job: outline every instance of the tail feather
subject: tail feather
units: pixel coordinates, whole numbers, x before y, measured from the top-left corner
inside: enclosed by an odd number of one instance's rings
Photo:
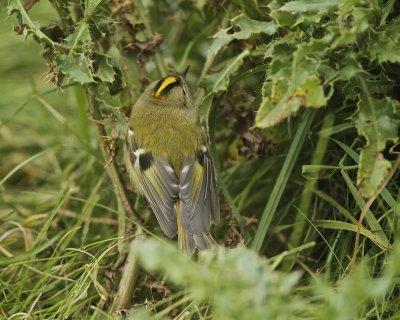
[[[178,232],[178,244],[180,249],[185,252],[189,254],[193,254],[195,250],[196,246],[196,245],[192,236],[192,235],[187,232],[188,227],[188,223],[187,221],[183,219],[181,212],[181,204],[179,200],[175,203],[175,209],[177,221]]]
[[[193,237],[194,236],[190,234],[185,230],[184,229],[178,231],[178,241],[179,247],[182,251],[187,253],[189,254],[193,254],[196,248],[197,247]]]
[[[201,235],[193,234],[194,242],[196,243],[196,247],[200,250],[205,250],[218,245],[217,243],[209,233],[204,233]]]
[[[181,250],[189,254],[193,254],[196,248],[199,250],[203,250],[208,249],[214,246],[218,246],[217,242],[213,238],[210,233],[198,233],[194,231],[181,209],[181,202],[178,200],[175,205],[175,209],[176,213],[178,230],[178,243]]]

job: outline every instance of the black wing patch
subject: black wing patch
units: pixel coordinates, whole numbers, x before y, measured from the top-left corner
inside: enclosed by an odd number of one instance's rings
[[[154,161],[154,159],[151,153],[149,152],[138,155],[140,156],[139,157],[139,165],[141,170],[144,171],[145,171],[150,168]]]

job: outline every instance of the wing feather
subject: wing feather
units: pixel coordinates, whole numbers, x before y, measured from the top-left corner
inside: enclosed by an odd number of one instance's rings
[[[171,238],[177,234],[177,228],[176,213],[174,207],[176,200],[179,195],[179,182],[170,164],[163,158],[155,156],[143,149],[140,149],[136,140],[132,129],[128,129],[126,140],[125,161],[127,166],[130,166],[130,177],[134,185],[139,189],[138,191],[145,195],[164,233]],[[141,161],[141,157],[145,157]]]
[[[181,213],[183,221],[183,225],[187,224],[193,234],[200,236],[204,234],[208,234],[210,230],[211,218],[216,224],[219,219],[219,204],[216,190],[214,174],[211,159],[207,151],[200,151],[197,155],[188,157],[184,162],[182,171],[180,177],[180,187]]]

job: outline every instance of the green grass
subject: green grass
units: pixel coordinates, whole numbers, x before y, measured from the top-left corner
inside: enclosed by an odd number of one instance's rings
[[[0,319],[165,319],[400,319],[399,293],[400,259],[399,243],[400,189],[398,172],[383,186],[381,182],[389,173],[383,168],[395,165],[397,154],[388,154],[389,146],[397,141],[392,131],[398,130],[399,109],[397,88],[400,82],[399,60],[391,50],[400,42],[397,30],[400,7],[395,1],[377,1],[367,7],[357,0],[336,2],[320,0],[310,13],[301,0],[290,3],[251,1],[161,1],[155,5],[150,1],[112,2],[112,12],[105,2],[88,0],[84,8],[78,2],[66,7],[41,0],[27,13],[34,24],[28,28],[39,36],[38,26],[57,26],[74,37],[72,50],[68,41],[26,38],[13,32],[17,14],[8,17],[3,9],[0,16]],[[125,111],[132,106],[147,81],[157,79],[163,74],[184,68],[187,64],[191,65],[188,81],[209,130],[211,149],[218,180],[222,220],[212,231],[221,248],[189,257],[176,250],[176,242],[166,240],[146,202],[130,189],[122,162],[123,133],[126,122]],[[56,60],[76,62],[73,54],[83,54],[86,64],[102,60],[103,64],[81,69],[72,62],[75,73]],[[355,271],[351,264],[360,213],[368,209],[360,233]],[[49,65],[63,78],[58,87],[50,81]],[[369,209],[364,207],[377,187],[384,187]],[[54,57],[43,58],[44,47],[56,49]],[[116,153],[112,163],[107,166],[110,145]],[[163,43],[156,43],[155,33],[162,35]],[[363,101],[364,93],[370,97],[368,106]],[[133,21],[145,25],[131,29]],[[119,132],[117,139],[112,139],[112,130]],[[65,10],[72,10],[71,23]],[[19,9],[19,0],[9,2]],[[97,83],[86,83],[92,76]],[[369,154],[376,151],[376,162]]]

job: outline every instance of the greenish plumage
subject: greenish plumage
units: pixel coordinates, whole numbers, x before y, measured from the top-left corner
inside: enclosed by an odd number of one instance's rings
[[[171,238],[178,234],[178,242],[183,251],[193,252],[195,248],[204,249],[216,244],[210,233],[211,221],[218,224],[219,218],[219,205],[211,159],[208,151],[207,140],[199,122],[197,109],[193,104],[188,88],[182,76],[178,75],[171,75],[149,85],[138,99],[132,110],[126,134],[125,155],[125,162],[132,182],[139,192],[145,195],[164,233]]]

